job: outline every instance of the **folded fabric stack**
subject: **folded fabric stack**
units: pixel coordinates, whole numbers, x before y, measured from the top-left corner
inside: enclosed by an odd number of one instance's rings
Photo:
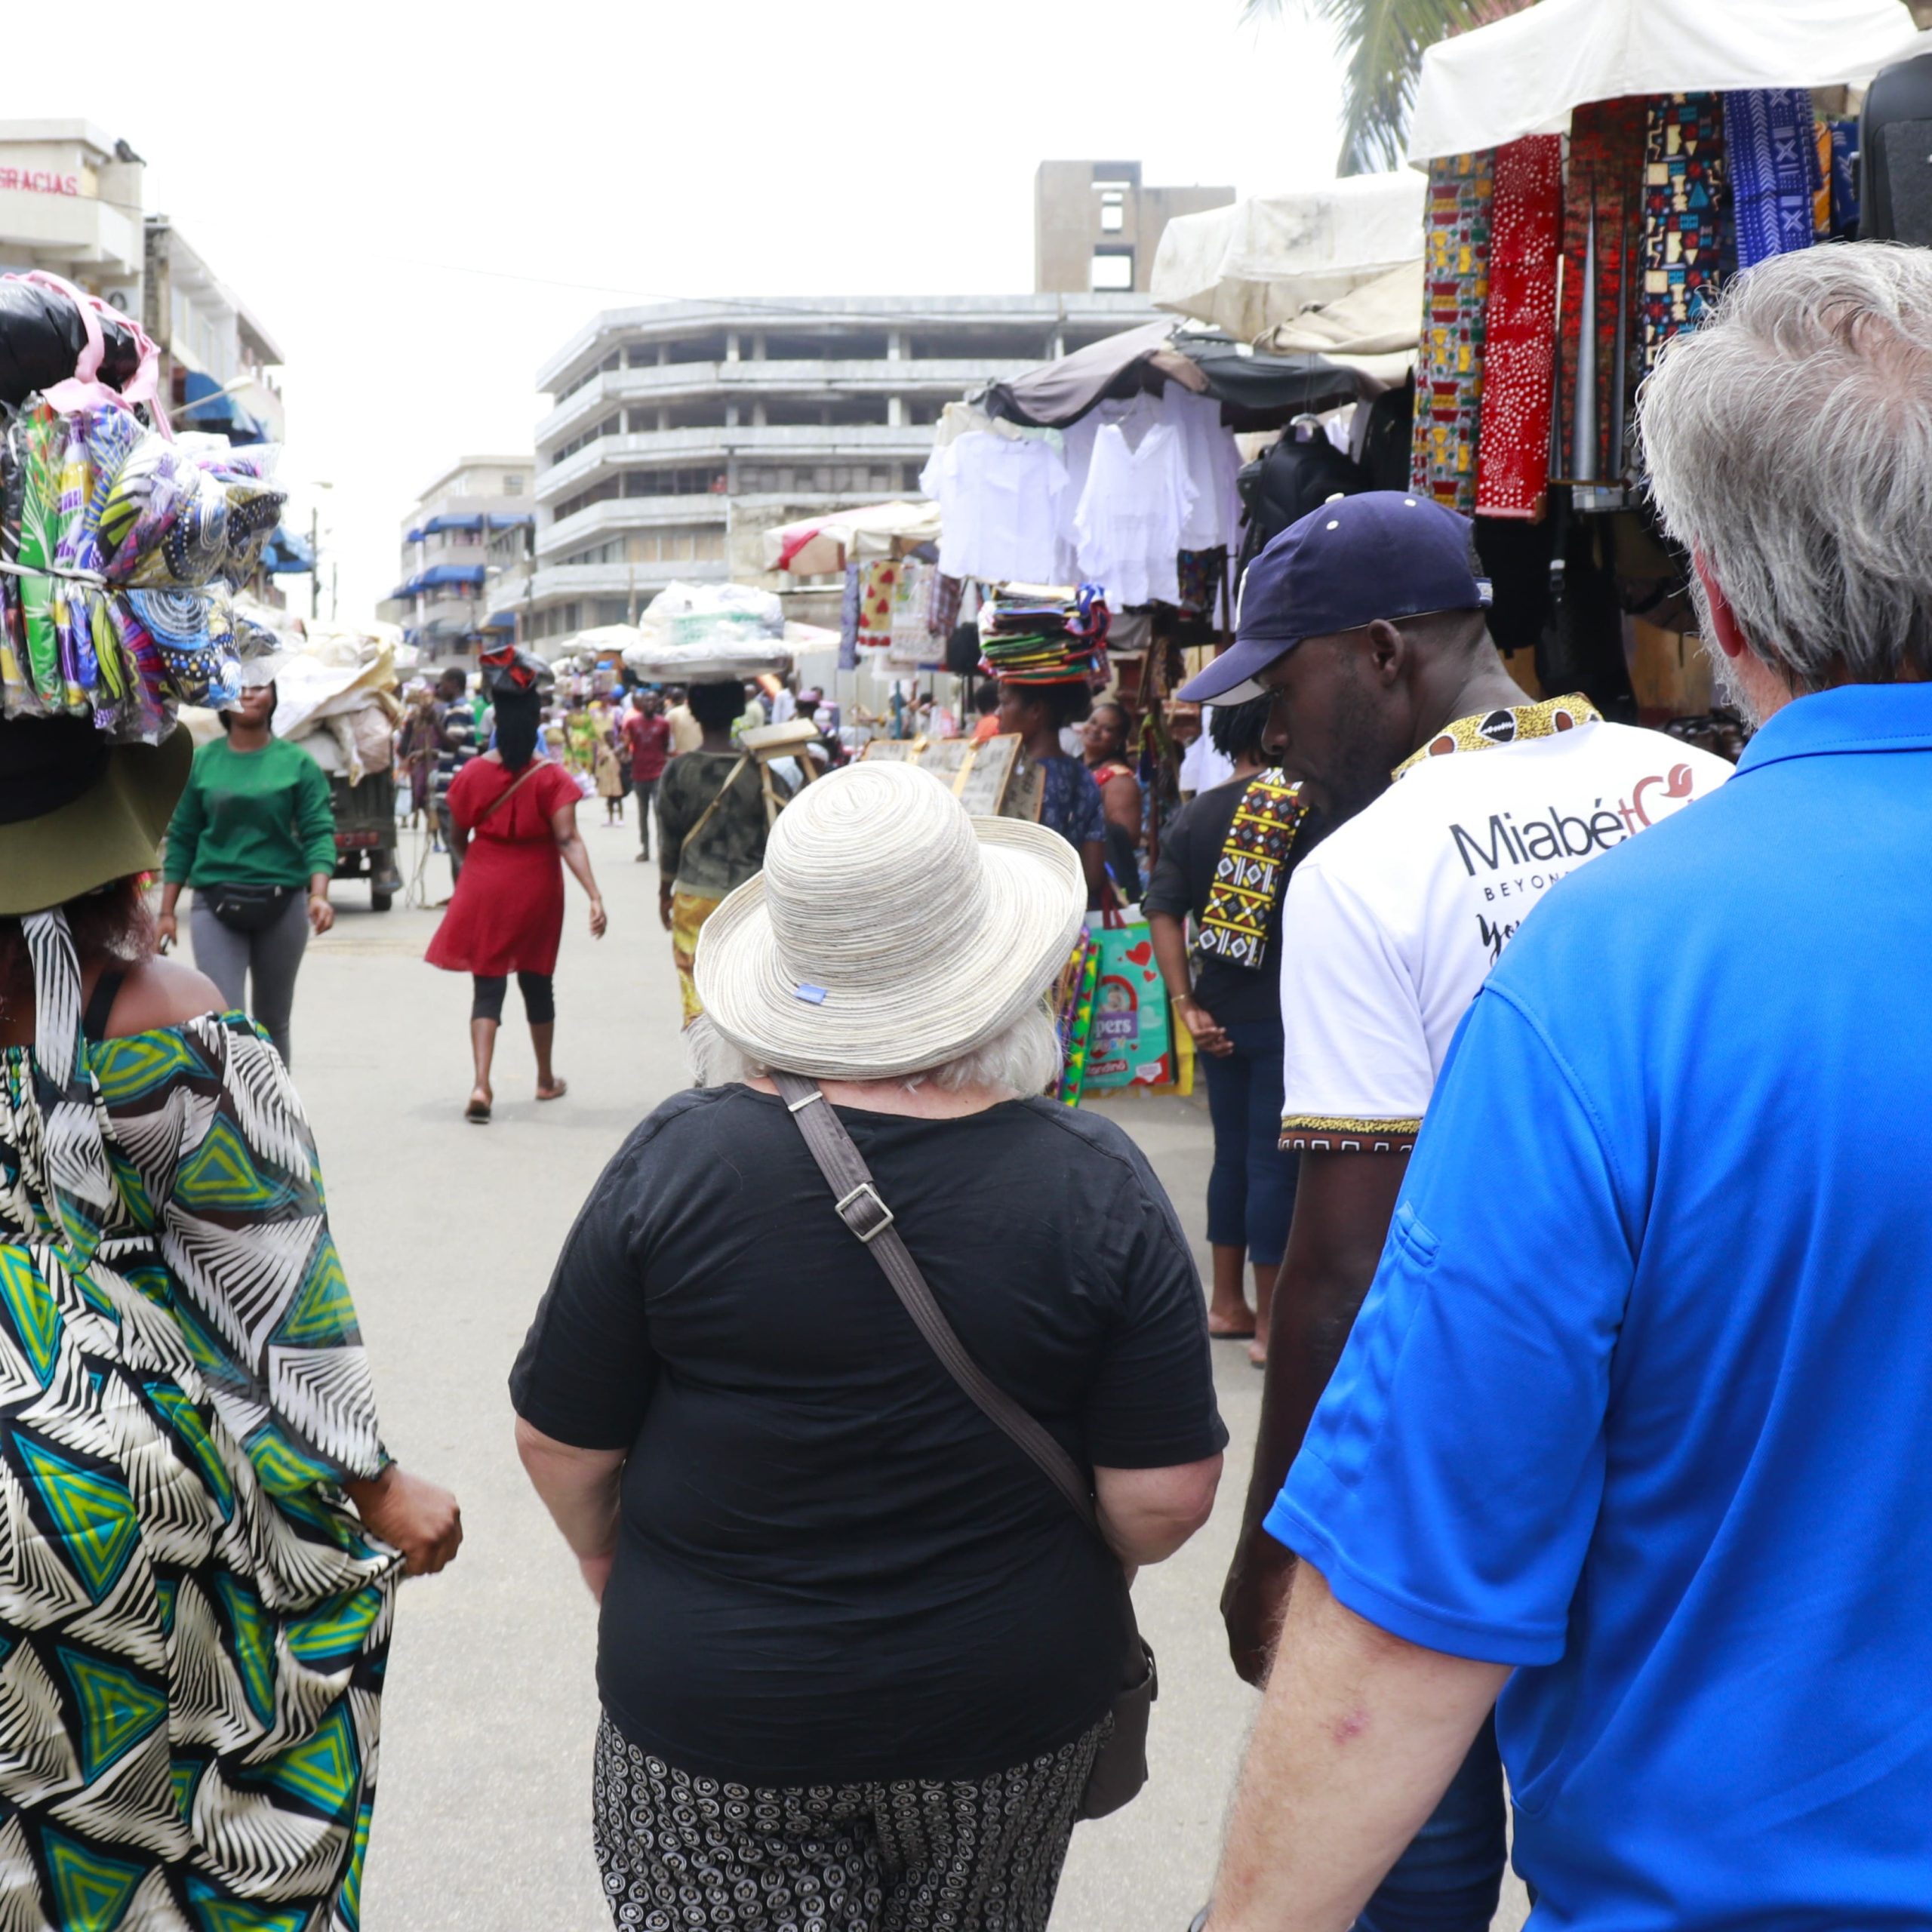
[[[1102,676],[1106,669],[1105,648],[1109,619],[1104,595],[1097,585],[1087,584],[1074,588],[1008,584],[995,591],[979,613],[983,672],[1011,683],[1063,683]]]
[[[65,414],[37,396],[0,415],[0,711],[7,715],[88,715],[115,740],[155,740],[164,733],[175,704],[219,705],[238,694],[242,660],[275,650],[275,639],[235,617],[232,586],[251,574],[278,521],[286,497],[268,480],[265,451],[215,447],[203,454],[170,440],[122,405],[101,401]]]

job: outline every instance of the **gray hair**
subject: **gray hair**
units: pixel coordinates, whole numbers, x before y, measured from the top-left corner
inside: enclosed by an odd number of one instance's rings
[[[899,1076],[897,1082],[909,1091],[928,1084],[952,1093],[970,1088],[1003,1088],[1022,1095],[1042,1093],[1061,1072],[1061,1051],[1057,1024],[1052,1010],[1041,1002],[1011,1027],[971,1051],[932,1069]],[[767,1074],[771,1069],[752,1060],[724,1038],[708,1017],[701,1016],[685,1029],[684,1039],[694,1084],[700,1088],[717,1087]]]
[[[1903,673],[1932,673],[1932,251],[1872,242],[1811,248],[1770,259],[1737,279],[1702,328],[1673,338],[1638,397],[1639,426],[1655,501],[1669,531],[1700,557],[1730,605],[1751,650],[1803,694],[1835,681],[1890,682]],[[1707,641],[1711,628],[1702,589],[1693,582]]]

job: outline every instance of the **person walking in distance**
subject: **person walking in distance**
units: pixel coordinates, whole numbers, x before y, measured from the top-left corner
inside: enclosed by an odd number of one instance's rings
[[[621,727],[630,755],[632,788],[636,805],[640,841],[638,862],[648,862],[651,855],[651,824],[657,789],[671,755],[672,733],[670,724],[663,715],[661,695],[653,690],[638,692]]]
[[[454,666],[445,669],[438,678],[433,715],[437,739],[432,789],[438,829],[449,854],[453,889],[460,875],[463,857],[454,840],[447,798],[457,774],[477,753],[476,714],[468,695],[468,674]]]
[[[1214,1161],[1208,1185],[1208,1234],[1214,1260],[1209,1332],[1218,1338],[1249,1339],[1251,1360],[1264,1363],[1275,1285],[1293,1212],[1298,1155],[1281,1149],[1282,1035],[1280,998],[1282,899],[1292,868],[1312,842],[1299,789],[1271,764],[1266,744],[1272,700],[1266,696],[1214,710],[1211,728],[1235,776],[1184,807],[1168,825],[1143,904],[1166,988],[1201,1057],[1214,1132]],[[1243,1273],[1252,1268],[1256,1306],[1246,1306]],[[1186,926],[1191,918],[1196,933],[1192,967]]]
[[[272,734],[276,694],[273,683],[248,685],[220,714],[223,737],[200,748],[169,828],[158,931],[164,947],[178,940],[178,900],[184,885],[194,890],[190,924],[196,964],[220,989],[228,1010],[250,1011],[269,1032],[286,1065],[292,1064],[291,1018],[296,979],[310,934],[329,931],[335,918],[327,895],[335,863],[334,821],[328,779],[312,758]]]
[[[1455,1029],[1512,933],[1558,881],[1721,785],[1731,770],[1724,761],[1656,733],[1607,722],[1579,695],[1531,703],[1506,670],[1485,627],[1488,586],[1473,574],[1471,526],[1425,497],[1377,491],[1328,503],[1277,537],[1248,570],[1237,644],[1180,694],[1218,704],[1268,691],[1284,772],[1331,829],[1294,869],[1282,913],[1283,1146],[1301,1158],[1293,1220],[1272,1306],[1262,1423],[1241,1537],[1223,1601],[1236,1667],[1253,1682],[1265,1675],[1292,1558],[1266,1526],[1269,1512],[1374,1273],[1412,1148]],[[1485,1932],[1497,1906],[1505,1858],[1505,1792],[1492,1730],[1483,1726],[1443,1801],[1360,1915],[1361,1932]]]
[[[176,725],[155,743],[116,740],[118,716],[6,715],[0,705],[0,1355],[8,1382],[0,1453],[5,1534],[0,1537],[0,1922],[54,1932],[201,1924],[257,1927],[352,1924],[373,1822],[386,1665],[400,1577],[444,1568],[462,1540],[456,1500],[400,1466],[384,1449],[368,1358],[334,1241],[313,1136],[282,1057],[206,974],[158,956],[143,878],[191,775],[189,733]],[[171,719],[175,697],[149,686],[150,709]]]
[[[1269,1521],[1302,1559],[1216,1889],[1215,1932],[1340,1927],[1443,1784],[1500,1689],[1497,1719],[1516,1806],[1515,1857],[1550,1924],[1573,1928],[1903,1927],[1924,1923],[1932,1894],[1932,1758],[1921,1689],[1932,1669],[1932,1549],[1919,1475],[1932,1452],[1932,1315],[1924,1237],[1932,1047],[1921,992],[1932,930],[1932,573],[1923,508],[1932,491],[1932,259],[1920,249],[1863,242],[1770,257],[1727,289],[1712,316],[1669,343],[1639,399],[1644,462],[1663,522],[1691,560],[1705,649],[1758,729],[1721,792],[1565,881],[1511,941],[1469,1014],[1429,1110],[1371,1296]]]
[[[594,1837],[616,1924],[681,1920],[765,1932],[812,1923],[857,1932],[1044,1932],[1074,1821],[1124,1800],[1137,1783],[1126,1694],[1152,1690],[1127,1591],[1132,1571],[1172,1555],[1207,1518],[1226,1435],[1216,1414],[1199,1281],[1171,1207],[1134,1143],[1115,1124],[1037,1097],[1057,1071],[1058,1038],[1045,1001],[1084,919],[1086,884],[1076,852],[1037,823],[972,820],[937,779],[908,765],[857,764],[808,785],[777,821],[763,872],[725,900],[701,933],[696,968],[704,1013],[688,1035],[706,1085],[668,1100],[632,1134],[597,1183],[565,1246],[511,1379],[523,1463],[601,1605]]]
[[[671,936],[685,1025],[702,1011],[692,974],[699,933],[718,904],[763,866],[770,816],[757,760],[732,748],[732,733],[745,703],[743,683],[734,681],[691,686],[686,700],[703,735],[698,747],[672,758],[660,782],[660,921]]]
[[[450,793],[453,832],[460,848],[473,848],[455,895],[424,956],[432,965],[472,975],[473,992],[470,1027],[475,1079],[464,1117],[475,1124],[488,1124],[493,1114],[493,1059],[510,973],[515,973],[537,1063],[537,1100],[558,1100],[568,1089],[552,1065],[555,1017],[554,976],[565,910],[563,872],[567,866],[589,896],[591,935],[600,940],[607,928],[605,911],[575,819],[582,794],[567,771],[535,752],[547,666],[520,651],[489,672],[497,714],[496,746],[466,768]]]

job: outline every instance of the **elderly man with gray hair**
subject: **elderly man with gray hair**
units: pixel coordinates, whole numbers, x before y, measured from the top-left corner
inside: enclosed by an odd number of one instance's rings
[[[1515,1861],[1539,1898],[1533,1922],[1582,1932],[1924,1926],[1932,1915],[1932,1517],[1923,1496],[1932,1451],[1932,1028],[1923,998],[1932,924],[1932,253],[1866,243],[1777,257],[1743,278],[1702,331],[1673,342],[1642,393],[1641,429],[1658,506],[1693,557],[1706,643],[1761,726],[1732,784],[1562,882],[1530,917],[1471,1008],[1423,1129],[1374,1287],[1268,1524],[1302,1559],[1209,1916],[1213,1932],[1342,1932],[1438,1800],[1494,1700],[1516,1810]]]

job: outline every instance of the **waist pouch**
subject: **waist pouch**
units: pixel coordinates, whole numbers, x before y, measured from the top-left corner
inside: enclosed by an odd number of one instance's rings
[[[217,918],[231,930],[252,934],[269,929],[279,920],[297,888],[232,881],[197,890],[198,903],[205,903]]]

